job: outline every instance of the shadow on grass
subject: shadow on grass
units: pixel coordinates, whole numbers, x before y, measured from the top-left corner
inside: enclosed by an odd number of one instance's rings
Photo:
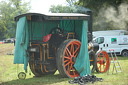
[[[19,79],[6,82],[2,83],[2,85],[43,85],[56,83],[60,83],[61,82],[71,80],[68,78],[63,78],[58,74],[54,75],[47,75],[43,77],[35,77],[22,80]]]

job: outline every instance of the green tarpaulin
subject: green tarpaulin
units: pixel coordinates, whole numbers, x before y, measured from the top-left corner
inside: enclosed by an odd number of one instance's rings
[[[83,21],[82,33],[81,42],[81,46],[80,51],[78,55],[74,66],[75,66],[76,70],[80,73],[80,76],[82,76],[86,75],[91,74],[90,68],[90,64],[88,51],[87,42],[88,41],[87,38],[87,21]]]
[[[22,19],[21,17],[17,23],[16,36],[15,51],[14,60],[14,64],[24,64],[24,69],[27,70],[27,66],[29,57],[28,58],[29,55],[27,49],[29,45],[29,33],[28,24],[26,18],[27,17],[22,17]]]

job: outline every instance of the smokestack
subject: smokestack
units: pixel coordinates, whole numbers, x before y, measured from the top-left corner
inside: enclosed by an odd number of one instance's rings
[[[92,28],[93,22],[93,17],[92,19],[93,15],[93,14],[91,10],[90,10],[85,13],[88,15],[90,15],[90,17],[88,21],[88,42],[92,41],[92,36],[93,26]]]
[[[92,17],[93,15],[93,14],[91,10],[86,12],[88,13],[86,14],[90,15],[90,17],[88,23],[88,31],[92,34],[93,29],[92,31],[93,28],[92,27],[93,23],[92,25],[93,21]]]

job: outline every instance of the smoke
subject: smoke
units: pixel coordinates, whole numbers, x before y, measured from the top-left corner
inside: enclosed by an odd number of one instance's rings
[[[120,29],[127,30],[128,28],[128,4],[124,3],[120,5],[117,10],[113,7],[112,6],[106,9],[104,8],[101,9],[99,13],[97,18],[96,19],[96,23],[93,24],[95,24],[95,28],[99,28],[96,30],[103,30],[116,29]]]

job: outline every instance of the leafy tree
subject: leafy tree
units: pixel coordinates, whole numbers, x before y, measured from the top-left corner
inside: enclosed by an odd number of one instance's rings
[[[22,0],[12,0],[4,1],[4,0],[0,2],[0,16],[1,14],[0,19],[0,37],[1,35],[0,40],[6,38],[14,37],[15,36],[16,26],[14,19],[14,17],[23,13],[25,13],[29,11],[30,9],[30,4],[27,2],[22,2]]]
[[[59,5],[55,6],[56,5],[51,5],[51,8],[49,10],[50,12],[55,13],[68,13],[72,11],[70,8],[71,7]]]
[[[65,6],[60,5],[54,6],[51,7],[50,11],[55,13],[55,12],[57,13],[68,12],[72,13],[73,12],[84,13],[90,9],[94,12],[93,13],[93,30],[104,30],[119,29],[123,29],[128,30],[128,20],[127,16],[128,12],[128,0],[65,0],[67,1],[67,5]],[[87,9],[88,7],[89,9]],[[54,11],[53,10],[54,8]]]
[[[128,0],[79,0],[79,3],[78,4],[84,7],[89,8],[93,11],[93,17],[94,21],[93,28],[95,30],[103,30],[118,29],[123,29],[128,30],[128,29],[126,29],[128,25],[128,20],[125,19],[124,16],[127,18],[128,17],[124,15],[127,15],[127,11],[123,9],[127,7],[128,7],[128,6],[127,6],[124,4],[123,3],[127,3],[128,5]],[[118,25],[120,24],[122,23],[122,25],[125,25],[123,26],[119,25],[121,26]],[[121,8],[122,4],[123,4],[124,7]],[[123,13],[120,13],[122,9]],[[112,16],[109,18],[107,17]],[[118,24],[117,22],[118,20]],[[122,16],[124,17],[121,17]]]
[[[65,6],[60,5],[54,6],[56,5],[51,5],[51,7],[49,11],[53,13],[84,13],[89,10],[90,10],[90,9],[82,7],[83,6],[78,5],[78,2],[75,0],[65,0],[67,1],[67,5]]]
[[[114,8],[118,9],[118,7],[121,3],[126,2],[128,2],[127,0],[79,0],[79,5],[82,5],[84,7],[90,8],[94,13],[96,16],[98,14],[101,8],[107,8],[111,6],[116,7]]]

